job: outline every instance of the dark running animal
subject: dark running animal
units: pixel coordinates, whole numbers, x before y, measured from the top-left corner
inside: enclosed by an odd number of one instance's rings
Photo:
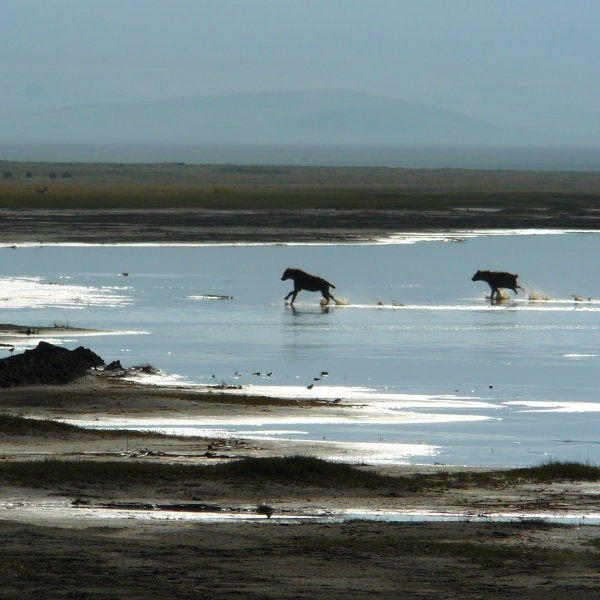
[[[518,275],[506,272],[486,271],[478,270],[472,278],[472,281],[485,281],[491,286],[491,292],[490,301],[494,303],[494,296],[496,296],[496,301],[500,301],[501,297],[499,290],[501,288],[513,290],[516,295],[519,289],[524,289],[517,284]]]
[[[290,293],[285,296],[284,300],[286,300],[291,296],[290,304],[293,305],[297,295],[302,290],[316,292],[320,292],[326,301],[333,300],[337,303],[337,301],[329,290],[330,287],[335,288],[333,284],[320,277],[309,274],[297,268],[287,268],[280,279],[283,281],[292,279],[294,283],[294,288]]]

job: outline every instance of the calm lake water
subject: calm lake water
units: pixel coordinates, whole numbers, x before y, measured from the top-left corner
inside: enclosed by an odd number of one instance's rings
[[[259,412],[256,419],[161,424],[164,429],[235,436],[273,436],[363,444],[379,461],[497,466],[536,464],[550,458],[600,461],[599,411],[600,323],[599,233],[580,232],[505,232],[501,235],[457,232],[451,235],[399,236],[388,243],[366,245],[21,247],[1,250],[2,270],[0,300],[1,322],[43,326],[55,324],[110,331],[114,334],[48,340],[68,346],[87,345],[109,362],[118,358],[126,366],[150,363],[181,385],[226,383],[254,391],[329,399],[363,406],[344,422],[320,421],[308,410],[306,419],[284,422],[269,419],[268,413]],[[282,301],[293,285],[279,279],[288,265],[324,276],[336,285],[334,292],[345,304],[322,309],[317,295],[301,291],[294,310]],[[489,306],[487,283],[470,281],[477,268],[517,272],[526,291],[499,306]],[[148,427],[146,422],[126,422],[127,426]]]

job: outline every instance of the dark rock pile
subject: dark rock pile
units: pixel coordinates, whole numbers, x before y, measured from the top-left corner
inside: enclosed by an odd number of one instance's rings
[[[0,387],[9,387],[28,384],[65,384],[85,375],[90,368],[104,365],[103,359],[89,349],[81,347],[71,350],[41,341],[36,348],[0,360]]]

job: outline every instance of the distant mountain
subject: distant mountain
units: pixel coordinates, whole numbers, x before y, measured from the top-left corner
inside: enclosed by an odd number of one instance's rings
[[[401,145],[424,144],[502,144],[517,140],[517,136],[497,125],[477,120],[461,114],[418,103],[354,92],[318,91],[289,91],[203,96],[194,98],[130,103],[106,103],[35,112],[23,112],[4,119],[0,127],[0,137],[5,140],[22,141],[88,143],[139,143],[224,144],[247,143],[272,144],[386,144]]]

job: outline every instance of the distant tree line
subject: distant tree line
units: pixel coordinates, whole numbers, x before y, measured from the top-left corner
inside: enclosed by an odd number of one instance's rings
[[[11,171],[3,171],[3,179],[11,179],[16,175]],[[60,176],[56,172],[49,172],[47,176],[51,179],[57,179]],[[61,178],[71,178],[74,176],[69,172],[64,172],[60,174]],[[30,171],[25,171],[25,178],[32,178],[34,174]]]

